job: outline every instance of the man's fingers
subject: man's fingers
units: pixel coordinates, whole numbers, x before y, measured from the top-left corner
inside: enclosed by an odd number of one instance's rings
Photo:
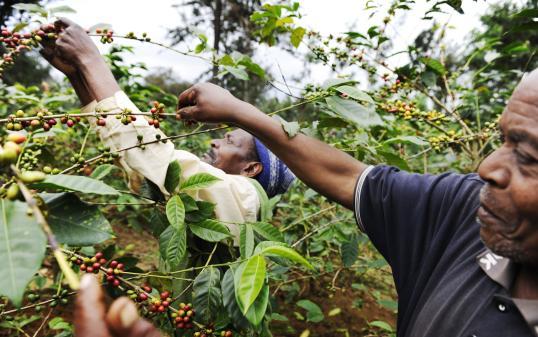
[[[77,24],[69,19],[64,17],[60,17],[55,23],[56,24],[58,24],[64,27],[77,26]]]
[[[182,108],[177,111],[181,117],[181,119],[190,120],[196,120],[196,115],[198,111],[198,107],[196,106],[188,106],[183,108]]]
[[[132,301],[125,297],[123,297],[113,302],[106,317],[106,320],[109,328],[115,336],[144,337],[160,337],[160,332],[150,323],[139,317],[136,307]]]
[[[48,48],[44,48],[40,50],[39,51],[39,52],[46,60],[50,62],[53,59],[54,55],[54,51]]]
[[[85,274],[82,278],[76,299],[75,306],[75,335],[78,337],[88,337],[93,336],[106,337],[110,337],[105,321],[105,309],[104,297],[100,286],[96,278],[90,274]]]
[[[185,107],[196,105],[196,91],[194,87],[192,87],[180,93],[178,100],[178,104],[177,108],[178,110]]]

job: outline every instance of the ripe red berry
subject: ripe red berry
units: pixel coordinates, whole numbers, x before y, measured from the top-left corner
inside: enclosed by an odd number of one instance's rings
[[[98,259],[100,259],[104,257],[104,254],[102,252],[98,252],[95,254],[95,258]]]
[[[148,286],[149,285],[145,285],[142,287],[147,293],[148,291],[148,293],[152,291],[152,287]]]
[[[160,124],[158,120],[153,120],[153,125],[155,128],[159,128],[160,126]]]
[[[188,322],[190,321],[190,317],[187,316],[183,318],[183,322],[187,323]]]
[[[44,123],[43,125],[43,129],[46,131],[50,130],[51,126],[47,123]]]
[[[95,270],[94,269],[92,266],[88,266],[86,269],[86,272],[91,273]]]
[[[83,264],[81,265],[80,266],[80,270],[85,271],[87,268],[88,267],[84,264]]]
[[[185,305],[183,309],[186,311],[189,311],[191,309],[190,305],[186,304],[188,305]]]
[[[167,291],[165,291],[161,293],[160,296],[162,300],[166,300],[170,295],[171,294]]]
[[[97,125],[101,126],[105,126],[106,124],[106,120],[102,118],[100,118],[99,120],[98,118]]]
[[[190,323],[185,324],[185,328],[188,329],[192,329],[193,327],[192,323],[188,322]]]
[[[185,327],[185,324],[182,322],[181,322],[177,324],[177,328],[182,329],[186,328]]]
[[[54,118],[50,119],[49,119],[47,123],[51,126],[53,126],[57,124],[57,123],[56,119],[52,119]]]
[[[164,307],[168,307],[169,306],[169,302],[167,301],[163,301],[162,304]]]
[[[101,258],[99,261],[100,264],[102,265],[106,264],[107,260],[105,258]]]
[[[91,266],[95,269],[99,269],[101,267],[100,263],[97,262],[95,263]]]
[[[118,263],[117,268],[117,269],[122,270],[124,269],[124,264],[122,263]]]
[[[116,268],[118,266],[118,262],[114,260],[112,262],[111,260],[110,267],[112,268]]]
[[[115,279],[112,284],[114,287],[119,287],[120,283],[121,282],[117,279]]]
[[[142,293],[138,294],[138,300],[141,301],[145,301],[149,298],[148,297],[145,293]]]
[[[163,312],[167,309],[162,305],[158,307],[158,311],[161,312]]]
[[[68,127],[72,127],[76,124],[75,123],[73,120],[69,119],[66,123]]]
[[[106,280],[108,281],[106,282],[112,283],[116,278],[114,276],[110,275],[108,276],[107,276]]]

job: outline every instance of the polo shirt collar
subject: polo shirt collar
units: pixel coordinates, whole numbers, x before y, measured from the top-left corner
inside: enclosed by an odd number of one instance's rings
[[[477,262],[481,268],[489,278],[499,284],[509,293],[512,287],[516,274],[516,264],[509,259],[495,254],[486,248],[485,250],[476,257]],[[529,300],[525,299],[511,298],[511,299],[533,332],[538,336],[538,300]]]

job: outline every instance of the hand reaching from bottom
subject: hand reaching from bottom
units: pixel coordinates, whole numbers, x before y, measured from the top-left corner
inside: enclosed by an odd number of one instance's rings
[[[139,317],[135,304],[130,299],[123,297],[115,300],[107,310],[101,286],[95,277],[89,274],[83,276],[80,286],[80,289],[77,295],[75,307],[75,336],[81,337],[161,337],[159,330],[149,322]]]

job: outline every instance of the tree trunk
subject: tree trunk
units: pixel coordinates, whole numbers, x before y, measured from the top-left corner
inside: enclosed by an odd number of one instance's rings
[[[216,55],[220,54],[219,53],[219,49],[221,37],[222,27],[221,19],[222,17],[222,0],[216,0],[214,10],[214,20],[213,25],[214,39],[213,48]],[[213,81],[217,81],[218,70],[219,70],[217,65],[214,65],[212,71]]]

